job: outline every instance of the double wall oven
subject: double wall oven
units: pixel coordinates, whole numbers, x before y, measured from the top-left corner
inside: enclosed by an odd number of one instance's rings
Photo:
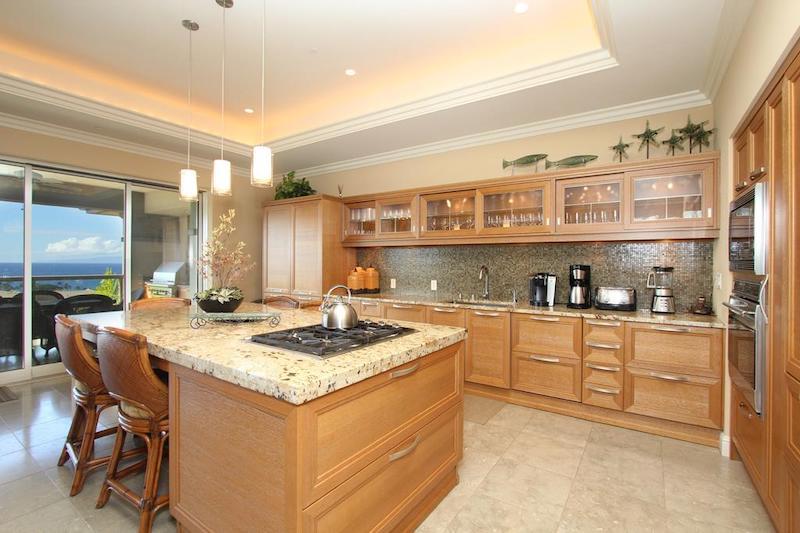
[[[728,309],[728,352],[729,368],[732,382],[742,394],[753,410],[761,416],[764,412],[763,402],[767,377],[767,334],[768,320],[766,296],[767,276],[768,200],[766,183],[758,183],[748,192],[731,204],[729,234],[729,256],[730,270],[735,273],[741,273],[734,282],[733,291],[725,305]]]

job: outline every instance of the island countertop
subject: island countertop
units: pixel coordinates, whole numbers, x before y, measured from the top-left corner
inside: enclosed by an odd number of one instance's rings
[[[275,329],[266,322],[211,323],[193,330],[189,323],[190,308],[179,309],[147,309],[135,311],[118,311],[71,316],[90,332],[101,326],[118,327],[146,336],[150,355],[257,392],[297,405],[307,402],[419,358],[461,341],[467,336],[463,328],[416,323],[402,323],[416,330],[414,333],[325,359],[251,342],[250,337],[255,334],[317,324],[321,314],[315,310],[280,310],[281,322]],[[243,304],[239,310],[251,312],[268,310],[259,304]]]

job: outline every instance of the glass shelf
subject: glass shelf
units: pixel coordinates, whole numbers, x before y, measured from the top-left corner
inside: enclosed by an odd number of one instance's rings
[[[452,232],[475,231],[475,197],[473,191],[465,194],[441,195],[434,195],[427,197],[422,197],[421,201],[423,210],[424,228],[425,232]]]
[[[518,187],[513,189],[508,188],[483,190],[479,192],[482,199],[482,213],[481,218],[483,231],[488,230],[495,233],[517,231],[521,229],[533,230],[549,224],[549,215],[546,208],[547,203],[546,194],[547,184],[539,183],[522,190]]]
[[[374,237],[376,233],[376,210],[374,202],[367,204],[357,204],[345,205],[345,235],[349,238],[365,238]]]

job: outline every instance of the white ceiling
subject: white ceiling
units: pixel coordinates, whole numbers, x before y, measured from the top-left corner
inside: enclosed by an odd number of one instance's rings
[[[531,8],[525,15],[513,14],[513,0],[344,0],[267,0],[267,138],[274,144],[277,169],[325,167],[337,162],[437,143],[453,138],[545,123],[550,120],[655,99],[656,105],[638,107],[638,111],[707,103],[715,81],[724,71],[725,54],[748,12],[750,0],[593,0],[528,0]],[[194,125],[201,157],[214,158],[219,133],[221,10],[213,0],[156,1],[62,0],[30,0],[4,3],[0,31],[0,124],[43,130],[54,124],[63,137],[75,130],[86,133],[83,139],[103,138],[132,149],[138,146],[180,154],[188,115],[185,104],[187,32],[180,27],[182,17],[197,20],[202,28],[195,34],[194,89]],[[225,134],[236,165],[247,168],[247,145],[261,141],[258,115],[245,115],[243,107],[259,108],[261,0],[237,0],[227,15],[228,38]],[[342,73],[348,66],[359,71],[353,78]]]

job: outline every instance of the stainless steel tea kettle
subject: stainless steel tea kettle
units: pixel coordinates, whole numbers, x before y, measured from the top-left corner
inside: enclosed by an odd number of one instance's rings
[[[346,285],[334,285],[327,293],[323,299],[320,309],[322,313],[321,325],[326,328],[331,329],[349,329],[358,325],[358,317],[356,312],[351,303],[351,291]],[[343,301],[340,295],[333,296],[332,292],[340,287],[348,291],[347,302]]]

